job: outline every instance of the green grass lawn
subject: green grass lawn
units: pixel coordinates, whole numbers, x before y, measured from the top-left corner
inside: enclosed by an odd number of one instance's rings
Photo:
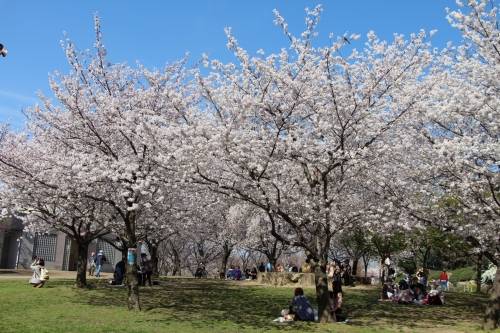
[[[380,288],[368,287],[350,288],[344,291],[344,308],[350,320],[349,324],[336,324],[322,325],[314,323],[276,323],[271,320],[279,316],[281,310],[287,307],[293,295],[293,288],[264,286],[248,283],[240,284],[218,280],[170,279],[161,279],[162,287],[143,287],[140,291],[142,312],[129,312],[126,308],[126,288],[108,287],[105,280],[91,280],[89,289],[82,290],[73,287],[73,280],[52,279],[42,288],[36,289],[27,284],[27,280],[13,279],[0,280],[0,332],[197,332],[368,332],[461,332],[478,331],[488,297],[484,295],[456,292],[446,293],[446,306],[430,306],[402,305],[375,301]],[[315,291],[311,287],[304,292],[315,308]]]

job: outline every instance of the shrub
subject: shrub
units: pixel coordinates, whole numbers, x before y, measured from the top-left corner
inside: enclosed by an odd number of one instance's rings
[[[431,273],[428,278],[429,281],[435,280],[439,280],[440,278],[441,271],[436,271],[432,273]]]
[[[476,278],[476,271],[474,270],[470,267],[464,267],[466,268],[461,268],[453,271],[448,274],[450,282],[468,281]]]

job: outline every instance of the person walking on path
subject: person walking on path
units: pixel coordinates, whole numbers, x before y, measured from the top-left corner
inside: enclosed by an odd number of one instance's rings
[[[103,254],[103,250],[100,250],[98,254],[95,259],[96,268],[96,272],[95,276],[98,277],[100,277],[100,273],[102,268],[102,265],[107,261],[105,255]]]
[[[96,268],[95,259],[95,254],[93,251],[90,256],[88,261],[89,265],[89,276],[92,276],[94,273]]]
[[[41,279],[41,272],[42,268],[44,265],[44,260],[42,259],[35,259],[33,263],[31,264],[30,268],[34,270],[33,275],[29,282],[29,283],[33,285],[34,288],[40,288],[44,286],[45,281]]]
[[[441,287],[443,291],[449,291],[448,284],[448,280],[449,282],[448,276],[445,269],[444,268],[440,276],[440,281]]]

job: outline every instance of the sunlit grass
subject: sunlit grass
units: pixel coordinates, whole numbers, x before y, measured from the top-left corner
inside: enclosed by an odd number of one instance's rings
[[[90,280],[90,288],[82,290],[73,287],[74,281],[59,279],[50,280],[44,288],[34,289],[24,280],[0,280],[0,312],[2,332],[203,332],[346,332],[465,332],[479,329],[487,299],[486,295],[453,292],[446,294],[446,306],[407,306],[375,301],[380,290],[373,288],[352,288],[345,290],[344,307],[350,320],[349,324],[320,325],[315,323],[299,323],[285,324],[272,321],[289,302],[293,295],[293,288],[279,288],[246,283],[242,284],[217,280],[173,279],[162,279],[162,287],[143,287],[140,291],[142,312],[128,312],[126,304],[126,288],[109,287],[104,280]],[[315,291],[311,288],[305,288],[305,293],[314,305]]]

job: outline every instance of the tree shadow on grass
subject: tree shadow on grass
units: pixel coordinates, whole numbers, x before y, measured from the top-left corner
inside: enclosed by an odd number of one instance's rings
[[[161,315],[162,319],[155,321],[164,321],[167,325],[169,321],[188,322],[193,327],[206,330],[211,328],[216,332],[225,321],[238,325],[241,330],[257,329],[262,330],[266,328],[285,331],[300,329],[302,331],[316,331],[317,323],[297,323],[289,324],[272,322],[275,318],[279,316],[281,309],[287,308],[290,301],[293,296],[293,289],[275,288],[247,285],[243,286],[221,280],[177,279],[167,279],[161,281],[162,287],[140,287],[140,303],[143,311]],[[108,287],[104,281],[100,281],[92,286],[89,292],[82,291],[82,300],[94,307],[108,306],[127,308],[127,288],[120,288]],[[306,294],[315,308],[315,295],[313,291]]]
[[[373,326],[420,328],[427,327],[445,326],[452,327],[458,325],[475,325],[480,326],[487,305],[488,295],[453,292],[445,292],[445,306],[437,306],[427,305],[421,306],[412,304],[408,305],[401,305],[396,303],[386,302],[381,302],[375,299],[380,295],[381,288],[374,288],[361,291],[351,290],[347,291],[345,298],[345,307],[353,317],[350,324],[358,326],[364,326],[368,327]]]
[[[177,279],[168,278],[160,281],[163,285],[159,287],[140,287],[140,301],[143,312],[152,314],[151,320],[168,324],[173,321],[180,323],[189,323],[189,327],[217,331],[231,325],[238,325],[237,330],[263,330],[270,329],[284,331],[298,330],[305,331],[316,331],[319,324],[313,323],[299,323],[287,324],[271,322],[274,318],[278,317],[281,309],[287,308],[293,294],[293,289],[254,285],[240,285],[236,282],[230,282],[219,280]],[[451,292],[445,293],[445,306],[399,305],[395,303],[380,302],[375,299],[380,295],[380,288],[344,289],[344,303],[343,308],[350,320],[349,325],[365,329],[376,327],[421,329],[445,326],[451,328],[460,325],[480,325],[488,299],[488,295]],[[87,290],[81,290],[81,300],[94,307],[106,307],[127,308],[127,289],[122,287],[109,287],[106,281],[92,281]],[[314,308],[317,308],[314,289],[306,289],[306,294]]]

